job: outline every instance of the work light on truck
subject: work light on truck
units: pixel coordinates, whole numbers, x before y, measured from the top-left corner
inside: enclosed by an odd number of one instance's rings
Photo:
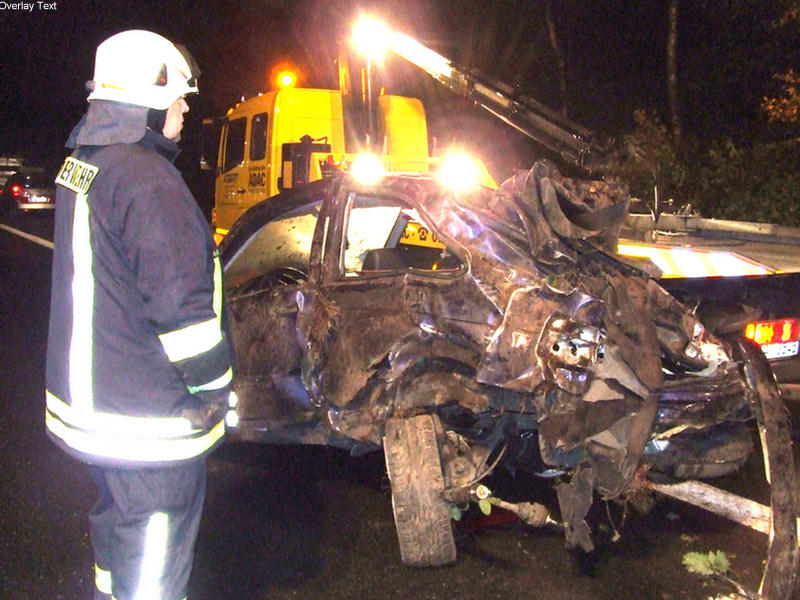
[[[370,154],[361,154],[354,159],[351,165],[350,170],[353,177],[358,181],[365,184],[374,184],[386,173],[380,160],[377,156]]]
[[[474,160],[465,154],[459,153],[454,153],[445,157],[442,161],[439,167],[439,178],[443,185],[451,189],[458,191],[462,191],[477,186],[480,179],[480,172]]]
[[[363,17],[353,26],[352,40],[353,46],[360,52],[372,59],[379,59],[388,47],[388,41],[390,33],[385,24],[376,19],[368,17]]]

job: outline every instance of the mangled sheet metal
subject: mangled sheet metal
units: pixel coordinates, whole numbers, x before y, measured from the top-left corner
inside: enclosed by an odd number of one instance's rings
[[[700,324],[672,297],[655,283],[639,265],[626,264],[613,252],[629,199],[625,185],[565,179],[546,161],[504,183],[488,203],[475,204],[445,196],[431,214],[449,234],[467,246],[472,256],[472,277],[503,315],[486,348],[476,376],[479,382],[536,396],[540,447],[543,460],[554,468],[577,468],[576,475],[559,490],[559,501],[573,523],[581,523],[595,488],[606,498],[620,495],[632,479],[653,426],[658,394],[663,385],[662,352],[675,362],[699,370],[709,367],[699,348]],[[567,540],[588,549],[592,545],[585,528],[576,525]]]
[[[625,185],[567,179],[545,161],[499,187],[455,194],[441,188],[433,177],[393,175],[376,186],[361,186],[349,180],[320,182],[295,201],[288,192],[280,213],[266,203],[248,212],[223,249],[238,367],[236,382],[241,439],[274,443],[330,444],[356,453],[381,447],[388,422],[430,423],[441,461],[429,470],[444,473],[445,489],[437,501],[458,505],[472,500],[476,485],[503,460],[553,479],[568,546],[592,550],[591,531],[585,519],[596,490],[603,498],[626,498],[643,490],[643,475],[649,468],[674,478],[722,476],[740,467],[753,451],[748,423],[757,417],[769,449],[770,469],[780,475],[770,513],[774,526],[765,578],[790,588],[797,559],[793,472],[786,423],[779,427],[780,397],[768,387],[771,371],[758,349],[715,340],[689,310],[659,285],[653,265],[619,257],[614,250],[629,198]],[[412,226],[436,236],[416,248],[398,247]],[[408,256],[417,250],[416,263],[384,262]],[[417,518],[421,530],[429,526],[421,508]]]
[[[442,414],[455,405],[464,413],[451,412],[453,431],[463,427],[469,443],[489,451],[509,444],[508,436],[537,431],[539,461],[565,475],[557,490],[569,545],[590,549],[592,543],[583,521],[595,490],[605,498],[617,498],[629,488],[653,433],[662,446],[672,439],[724,423],[745,421],[752,416],[737,365],[685,307],[658,285],[652,265],[619,257],[614,251],[630,198],[626,186],[617,183],[568,179],[546,161],[507,180],[499,189],[454,194],[438,186],[431,178],[392,176],[377,188],[320,187],[320,211],[303,212],[318,220],[313,237],[305,235],[302,249],[310,268],[287,289],[241,293],[232,304],[238,355],[247,372],[237,380],[243,405],[261,418],[264,439],[338,444],[357,452],[363,445],[379,447],[387,418],[429,411]],[[418,266],[367,268],[366,254],[398,257],[397,239],[409,223],[432,230],[442,242],[419,250],[441,259],[444,272]],[[248,241],[252,259],[243,250],[225,273],[245,281],[268,262],[266,256],[290,253],[289,271],[302,268],[293,247],[264,229],[263,244]],[[277,357],[253,351],[271,331],[284,331],[292,352],[274,349]],[[518,417],[509,429],[498,425],[509,412]],[[285,437],[276,435],[285,421],[297,427]],[[425,369],[428,364],[463,365],[464,369]],[[471,430],[483,432],[477,439],[468,438]],[[259,405],[273,403],[272,411]]]

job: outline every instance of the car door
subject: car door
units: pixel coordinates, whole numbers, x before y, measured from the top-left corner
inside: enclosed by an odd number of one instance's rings
[[[298,328],[306,350],[306,383],[318,403],[340,408],[350,403],[365,386],[392,348],[400,341],[419,334],[425,328],[431,300],[437,287],[447,286],[463,274],[464,264],[456,253],[435,239],[412,199],[383,189],[354,187],[341,189],[334,203],[320,261],[321,269],[318,276],[312,275],[310,295],[305,299],[298,321]]]
[[[240,438],[279,441],[300,441],[296,440],[272,440],[281,427],[313,419],[315,411],[301,382],[303,351],[296,334],[297,294],[305,285],[310,267],[311,248],[322,203],[320,196],[297,200],[294,194],[284,194],[249,211],[231,232],[221,248],[232,336],[236,358],[236,371],[234,385],[239,401]]]

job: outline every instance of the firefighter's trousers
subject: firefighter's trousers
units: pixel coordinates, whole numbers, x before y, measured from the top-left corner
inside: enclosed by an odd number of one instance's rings
[[[89,516],[91,536],[95,559],[95,600],[185,600],[205,493],[206,475],[205,457],[173,467],[128,469],[90,466],[90,471],[98,490],[98,498]]]

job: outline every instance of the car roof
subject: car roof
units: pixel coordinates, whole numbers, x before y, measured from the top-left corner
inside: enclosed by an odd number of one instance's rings
[[[17,170],[16,174],[25,175],[42,174],[46,173],[45,167],[29,166],[22,166]]]

